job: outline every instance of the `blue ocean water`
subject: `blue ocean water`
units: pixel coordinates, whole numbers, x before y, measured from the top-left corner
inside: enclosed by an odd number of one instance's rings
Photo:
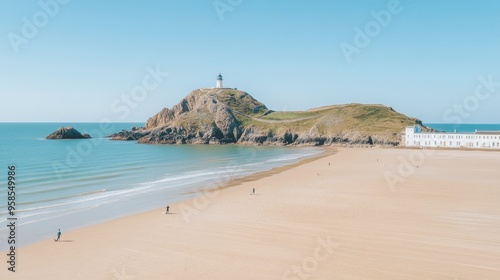
[[[205,187],[214,187],[231,179],[242,177],[261,171],[293,163],[303,158],[313,156],[322,152],[321,148],[264,147],[229,145],[144,145],[133,142],[112,141],[104,138],[105,135],[142,124],[136,123],[115,123],[107,127],[97,123],[0,123],[0,170],[0,182],[3,187],[0,194],[0,250],[6,249],[7,227],[7,178],[8,166],[16,166],[16,216],[18,220],[17,238],[20,246],[52,236],[60,228],[64,231],[129,214],[153,209],[193,196],[193,192]],[[93,139],[71,140],[45,140],[44,137],[62,126],[74,126],[78,131],[90,133]]]
[[[479,131],[500,131],[500,124],[449,124],[435,123],[431,123],[429,124],[424,124],[427,126],[435,129],[439,131],[450,132],[454,132],[456,128],[457,133],[458,132],[473,132],[477,129]]]

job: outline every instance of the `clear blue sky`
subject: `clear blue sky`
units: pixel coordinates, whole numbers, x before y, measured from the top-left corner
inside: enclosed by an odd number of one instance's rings
[[[371,31],[373,36],[348,62],[340,46],[344,43],[355,46],[355,28],[365,29],[374,18],[370,11],[388,10],[392,0],[328,0],[316,1],[294,0],[186,0],[128,1],[73,0],[64,5],[50,6],[52,15],[48,15],[39,3],[48,3],[52,0],[23,1],[3,0],[0,4],[0,121],[99,121],[105,118],[115,121],[144,121],[164,107],[171,107],[193,89],[214,86],[216,77],[221,71],[226,86],[245,90],[274,110],[301,110],[327,105],[345,103],[381,103],[428,123],[445,122],[447,118],[460,116],[460,121],[466,123],[500,123],[500,85],[489,86],[495,91],[482,91],[481,100],[473,96],[481,75],[500,84],[500,0],[461,1],[400,0],[397,13],[389,12],[392,18]],[[157,66],[169,75],[133,108],[127,104],[129,112],[117,111],[123,95],[130,96],[134,87],[141,86],[150,66],[154,70]],[[37,31],[23,34],[24,18],[31,24],[38,24]],[[460,115],[453,105],[468,103],[467,110]]]

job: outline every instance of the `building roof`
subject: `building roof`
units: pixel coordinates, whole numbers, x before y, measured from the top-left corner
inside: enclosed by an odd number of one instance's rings
[[[490,135],[500,135],[500,131],[477,131],[477,130],[473,133],[475,134]]]
[[[418,132],[416,133],[429,134],[451,134],[449,135],[458,134],[468,134],[487,135],[500,135],[500,131],[482,131],[476,130],[473,132],[450,132],[438,131],[422,132]],[[409,126],[406,128],[413,128],[416,126]]]

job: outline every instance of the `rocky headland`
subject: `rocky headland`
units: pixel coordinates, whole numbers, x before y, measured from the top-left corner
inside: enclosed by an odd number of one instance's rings
[[[72,127],[60,127],[54,132],[45,137],[47,139],[53,140],[64,139],[84,139],[91,138],[91,136],[90,135],[85,133],[83,134],[78,131]]]
[[[405,127],[409,125],[422,124],[420,120],[403,115],[384,105],[372,105],[356,104],[334,105],[297,112],[279,112],[270,110],[263,104],[246,92],[232,89],[217,89],[198,89],[191,92],[176,105],[171,108],[165,108],[148,119],[144,127],[133,128],[129,131],[124,130],[109,136],[113,140],[133,140],[139,143],[152,144],[217,144],[232,143],[256,145],[392,145],[398,145]],[[422,126],[424,131],[429,128]]]

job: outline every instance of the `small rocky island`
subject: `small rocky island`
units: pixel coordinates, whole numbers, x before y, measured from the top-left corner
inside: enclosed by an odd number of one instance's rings
[[[60,127],[57,130],[44,138],[52,140],[65,139],[87,139],[92,137],[88,134],[84,133],[83,134],[78,131],[72,127]]]

